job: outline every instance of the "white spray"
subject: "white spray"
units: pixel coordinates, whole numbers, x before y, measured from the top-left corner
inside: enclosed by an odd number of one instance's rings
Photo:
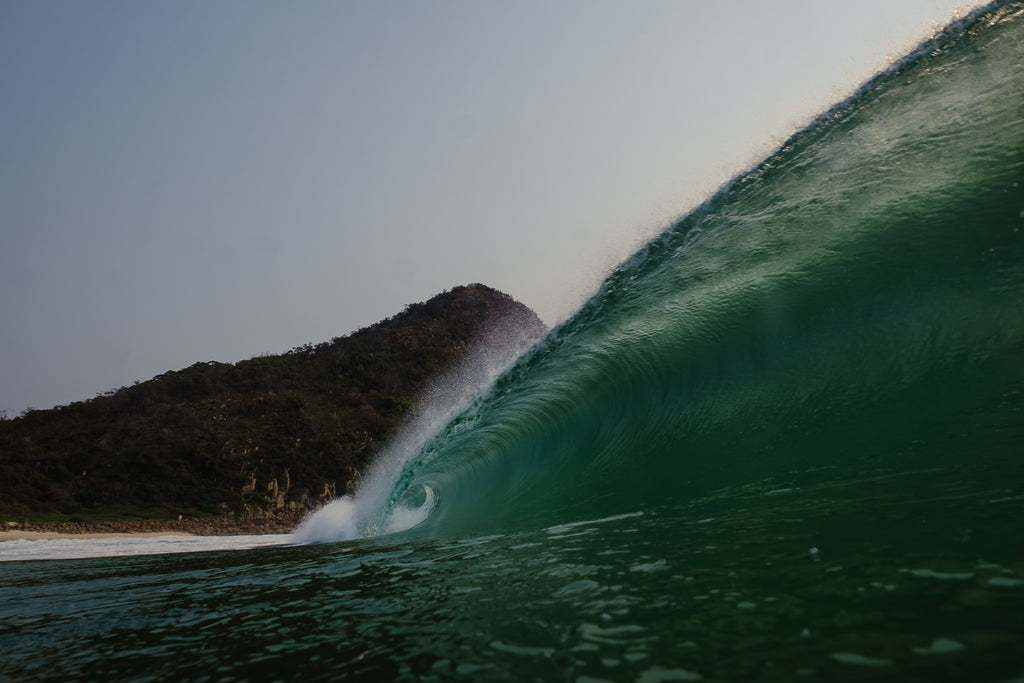
[[[433,380],[418,402],[416,413],[379,455],[354,495],[338,498],[308,516],[292,534],[292,542],[309,543],[346,540],[401,531],[421,523],[430,513],[436,501],[434,491],[424,489],[413,507],[399,505],[387,510],[388,500],[407,462],[478,395],[490,387],[503,371],[508,367],[538,339],[527,330],[514,324],[501,325],[487,333],[476,343],[466,359],[456,368]]]

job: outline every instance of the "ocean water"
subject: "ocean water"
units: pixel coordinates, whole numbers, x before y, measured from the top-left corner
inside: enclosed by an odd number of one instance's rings
[[[956,23],[837,105],[623,263],[578,314],[550,334],[438,430],[407,438],[355,499],[336,500],[289,537],[235,541],[250,547],[225,549],[216,538],[182,550],[152,538],[120,543],[115,556],[72,559],[55,545],[0,544],[0,645],[0,680],[302,680],[833,681],[1024,681],[1024,4],[1001,1]]]

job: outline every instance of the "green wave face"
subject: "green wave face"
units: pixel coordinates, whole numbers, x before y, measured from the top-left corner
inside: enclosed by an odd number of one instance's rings
[[[918,468],[972,468],[974,476],[998,480],[1019,473],[1024,377],[1024,7],[1005,2],[953,25],[786,142],[775,154],[725,187],[621,265],[587,304],[499,380],[489,394],[451,423],[408,464],[390,500],[436,492],[436,509],[421,529],[433,534],[525,527],[593,514],[615,514],[662,502],[693,499],[727,487],[759,482],[843,481],[876,471],[911,472]]]

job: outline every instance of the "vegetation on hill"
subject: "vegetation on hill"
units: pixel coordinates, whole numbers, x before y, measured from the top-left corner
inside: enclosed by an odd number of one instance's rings
[[[92,399],[0,421],[0,519],[111,519],[231,516],[235,519],[298,518],[316,506],[352,490],[384,444],[416,413],[417,402],[434,378],[456,371],[476,347],[500,344],[510,358],[542,335],[545,328],[535,313],[507,295],[479,284],[453,289],[349,336],[235,363],[203,362]]]

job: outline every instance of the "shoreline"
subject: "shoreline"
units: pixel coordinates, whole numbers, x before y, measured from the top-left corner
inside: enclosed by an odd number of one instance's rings
[[[5,530],[0,532],[0,543],[8,541],[23,540],[57,540],[132,537],[183,536],[192,537],[197,535],[188,532],[178,531],[150,532],[99,532],[67,533],[44,531]]]
[[[0,541],[23,540],[93,538],[161,536],[167,535],[188,536],[221,536],[287,534],[296,528],[301,520],[264,518],[243,522],[215,519],[151,520],[108,522],[51,522],[47,523],[31,522],[16,523],[12,522],[0,523]]]

